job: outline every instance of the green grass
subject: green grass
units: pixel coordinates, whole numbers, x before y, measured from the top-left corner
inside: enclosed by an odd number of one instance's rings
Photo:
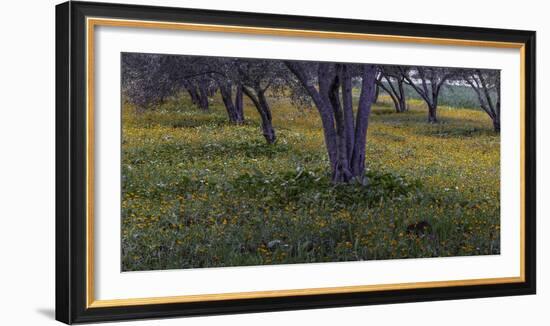
[[[184,98],[175,98],[153,111],[138,114],[129,104],[123,106],[122,270],[143,270],[382,259],[496,254],[500,253],[499,206],[499,135],[492,132],[491,120],[480,110],[443,108],[439,110],[440,124],[426,124],[426,108],[417,100],[410,100],[410,112],[397,114],[383,103],[373,109],[367,147],[368,186],[358,184],[334,186],[330,183],[329,165],[323,140],[320,121],[315,110],[293,108],[287,101],[272,99],[274,122],[278,137],[276,145],[267,145],[261,134],[258,117],[249,102],[245,104],[246,123],[241,126],[229,125],[219,99],[214,100],[210,114],[198,111]],[[427,221],[431,228],[425,232],[414,231],[414,223]]]

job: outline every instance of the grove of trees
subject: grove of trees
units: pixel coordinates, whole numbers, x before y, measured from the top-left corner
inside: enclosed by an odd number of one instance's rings
[[[122,87],[125,97],[141,111],[152,110],[171,96],[186,91],[194,104],[203,111],[209,111],[209,99],[219,91],[230,123],[238,125],[245,122],[243,96],[248,97],[260,116],[262,133],[267,143],[276,145],[277,134],[272,122],[273,113],[269,102],[270,98],[289,97],[296,106],[313,106],[317,111],[322,123],[324,139],[332,173],[332,181],[336,183],[363,182],[365,168],[367,136],[371,106],[376,102],[379,90],[391,97],[396,113],[408,111],[406,87],[413,89],[427,105],[427,123],[437,123],[439,98],[443,88],[458,85],[472,89],[479,101],[479,106],[491,118],[495,132],[500,132],[500,71],[493,70],[415,66],[407,66],[254,59],[127,53],[122,54]]]

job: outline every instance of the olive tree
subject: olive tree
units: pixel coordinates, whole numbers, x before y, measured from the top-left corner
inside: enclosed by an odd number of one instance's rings
[[[321,62],[285,61],[286,65],[300,82],[303,89],[311,98],[321,118],[325,142],[332,171],[332,182],[337,183],[347,183],[355,180],[364,182],[365,158],[367,135],[371,106],[375,97],[375,81],[378,68],[374,65],[365,64],[329,63]],[[352,79],[360,80],[360,94],[355,115],[354,113],[352,97]]]
[[[122,91],[131,102],[141,111],[148,107],[160,104],[169,96],[173,94],[175,86],[171,81],[171,75],[167,65],[168,59],[166,56],[151,54],[123,53],[121,57],[122,65],[122,75]]]
[[[407,111],[408,107],[407,106],[405,88],[405,76],[408,72],[408,69],[404,67],[392,66],[380,66],[379,76],[376,81],[378,87],[388,94],[393,101],[395,110],[397,113],[401,113]]]
[[[261,126],[264,137],[269,144],[274,144],[277,138],[275,130],[272,123],[272,112],[267,97],[268,90],[270,91],[270,95],[274,96],[281,95],[286,80],[289,73],[285,66],[280,61],[256,59],[238,59],[235,63],[235,68],[239,77],[239,82],[242,86],[242,92],[250,99],[257,111],[261,119]]]
[[[414,66],[409,68],[401,66],[399,68],[406,83],[414,89],[426,103],[428,108],[428,123],[437,123],[437,112],[439,95],[447,80],[456,74],[456,70],[452,68],[436,67]]]
[[[481,108],[488,114],[491,119],[493,124],[493,128],[495,132],[500,132],[500,71],[496,70],[468,69],[463,72],[463,77],[467,84],[473,89],[477,96]]]

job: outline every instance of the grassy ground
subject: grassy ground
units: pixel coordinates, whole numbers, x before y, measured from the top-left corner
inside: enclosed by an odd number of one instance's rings
[[[122,270],[174,269],[204,267],[446,256],[496,254],[500,252],[499,205],[499,136],[491,131],[491,120],[480,110],[440,108],[439,112],[440,124],[426,124],[426,110],[418,100],[410,100],[410,112],[397,115],[386,101],[374,107],[368,134],[367,160],[369,185],[331,186],[327,158],[319,119],[315,110],[298,110],[283,100],[272,100],[274,123],[279,142],[270,146],[265,143],[259,129],[258,116],[246,102],[247,123],[242,126],[229,125],[220,102],[215,99],[210,113],[198,112],[184,98],[172,100],[155,111],[138,114],[130,105],[123,106]]]

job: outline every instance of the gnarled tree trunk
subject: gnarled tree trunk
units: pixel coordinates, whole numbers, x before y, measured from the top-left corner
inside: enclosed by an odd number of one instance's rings
[[[362,83],[361,92],[357,112],[355,132],[354,147],[352,158],[352,171],[354,176],[362,178],[364,174],[365,165],[367,134],[372,103],[372,96],[374,85],[376,70],[374,66],[369,65],[364,67],[362,78]]]
[[[269,105],[265,96],[265,90],[261,90],[260,88],[254,88],[243,86],[242,90],[246,96],[250,98],[258,112],[260,116],[261,120],[261,125],[263,134],[268,144],[273,144],[276,140],[276,134],[272,124],[272,118],[271,111]]]
[[[437,123],[437,106],[436,106],[429,104],[428,107],[428,122],[431,123]]]
[[[475,92],[477,94],[481,108],[488,114],[492,121],[494,132],[500,132],[500,75],[497,75],[496,82],[494,86],[495,98],[492,97],[490,92],[488,83],[480,70],[476,68],[470,76],[466,76],[465,79]]]
[[[406,95],[404,89],[404,79],[401,77],[389,76],[383,73],[382,72],[381,78],[376,80],[377,87],[381,88],[389,95],[393,102],[396,113],[401,113],[407,111]],[[384,83],[382,79],[386,79],[386,86]],[[395,80],[395,85],[393,84]]]
[[[197,87],[192,83],[187,80],[182,80],[182,84],[184,88],[188,93],[190,97],[193,104],[198,105],[199,103],[199,95],[197,91]]]
[[[306,71],[303,63],[287,61],[286,65],[296,76],[311,97],[320,115],[323,127],[325,141],[332,170],[332,182],[337,183],[347,183],[354,180],[363,181],[365,165],[365,157],[368,125],[371,107],[375,97],[375,85],[376,69],[374,65],[362,65],[360,75],[361,81],[361,91],[356,116],[353,116],[352,91],[352,65],[342,64],[319,63],[316,77],[318,88],[313,85],[312,78]]]
[[[225,106],[230,122],[237,124],[242,124],[244,121],[244,117],[242,107],[242,90],[240,93],[240,87],[237,87],[237,92],[235,98],[235,102],[233,102],[232,89],[232,85],[229,83],[220,83],[219,87],[223,102]]]
[[[190,87],[185,89],[188,91],[190,97],[193,104],[198,105],[199,103],[199,95],[195,87]]]
[[[198,104],[199,108],[203,110],[204,111],[209,111],[209,106],[208,91],[206,87],[200,86],[199,89],[199,95]]]
[[[399,104],[398,108],[399,112],[406,112],[408,109],[407,105],[405,92],[404,87],[404,80],[403,78],[399,78],[398,81],[398,88],[399,100]]]
[[[418,75],[416,78],[420,80],[418,84],[414,82],[408,72],[402,71],[402,75],[408,85],[410,85],[422,98],[426,102],[428,109],[428,123],[434,123],[438,122],[437,115],[438,99],[442,88],[450,77],[451,78],[456,72],[451,69],[445,68],[423,67],[414,67]]]
[[[244,113],[243,96],[242,85],[237,85],[234,103],[237,120],[241,122],[239,123],[244,123],[245,117],[244,118]]]

